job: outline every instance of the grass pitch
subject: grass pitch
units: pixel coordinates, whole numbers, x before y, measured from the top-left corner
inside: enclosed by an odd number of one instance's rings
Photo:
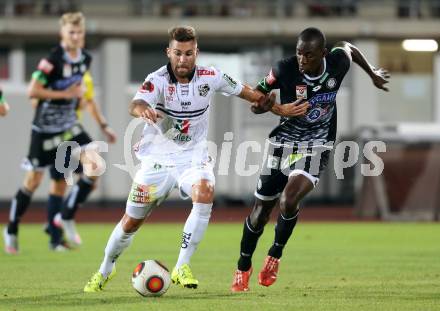
[[[86,294],[81,291],[90,276],[98,269],[106,242],[114,225],[79,225],[84,243],[82,249],[66,253],[48,252],[47,239],[40,225],[23,225],[20,232],[21,252],[19,256],[0,255],[0,310],[101,310],[105,311],[118,310],[278,310],[387,310],[440,310],[440,228],[439,224],[327,223],[317,224],[299,223],[284,253],[280,268],[279,279],[272,287],[266,288],[257,285],[257,275],[268,248],[273,238],[273,224],[268,225],[254,256],[254,274],[251,281],[251,291],[247,293],[232,294],[229,289],[239,250],[239,241],[242,229],[240,224],[211,224],[206,235],[192,261],[193,271],[200,283],[198,290],[184,289],[173,285],[164,296],[157,298],[142,298],[131,287],[131,273],[138,262],[147,259],[159,259],[171,269],[176,261],[179,248],[182,224],[146,224],[136,236],[133,243],[117,262],[118,274],[107,286],[104,292],[93,294]]]

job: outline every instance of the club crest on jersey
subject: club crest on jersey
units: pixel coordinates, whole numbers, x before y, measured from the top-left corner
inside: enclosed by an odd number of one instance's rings
[[[150,81],[146,81],[140,86],[142,87],[138,90],[142,93],[150,92],[150,93],[154,91],[154,84]]]
[[[63,69],[63,77],[68,77],[72,76],[72,68],[70,64],[64,64]]]
[[[198,87],[199,95],[203,97],[207,97],[206,96],[210,90],[210,88],[208,84],[202,84],[204,85],[199,85]]]
[[[296,95],[297,99],[303,98],[301,99],[307,99],[307,85],[296,85]]]
[[[337,82],[335,78],[330,78],[326,83],[326,84],[329,89],[333,89],[336,86]]]

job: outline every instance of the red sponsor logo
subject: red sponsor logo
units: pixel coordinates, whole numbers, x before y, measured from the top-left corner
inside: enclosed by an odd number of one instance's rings
[[[182,124],[182,128],[181,133],[185,134],[189,134],[188,133],[190,126],[190,121],[188,120],[184,120]]]
[[[300,98],[307,99],[307,85],[297,85],[296,88],[296,96],[298,100]]]
[[[174,85],[170,85],[169,87],[168,85],[168,90],[169,96],[172,96],[175,92],[176,89]]]
[[[154,91],[154,84],[150,81],[145,81],[141,86],[141,88],[139,90],[141,93],[150,92],[150,93]]]
[[[269,73],[266,77],[266,83],[270,85],[272,85],[276,80],[276,78],[274,74],[272,68]]]
[[[197,71],[197,75],[202,76],[215,76],[215,71],[213,70],[202,69],[198,69]]]
[[[43,73],[48,74],[52,71],[54,67],[48,60],[43,58],[44,59],[41,59],[37,67],[37,69],[42,71]]]

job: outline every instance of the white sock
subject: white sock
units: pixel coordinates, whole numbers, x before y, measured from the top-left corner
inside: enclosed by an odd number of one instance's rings
[[[107,243],[105,250],[105,255],[102,263],[99,270],[104,277],[107,277],[112,271],[114,266],[117,259],[120,255],[130,244],[135,233],[125,233],[122,227],[121,222],[119,222],[114,229]]]
[[[186,222],[183,230],[181,247],[178,259],[176,266],[178,268],[184,264],[189,264],[190,259],[203,237],[208,225],[211,213],[212,203],[208,204],[200,203],[193,203],[193,207],[191,212]]]

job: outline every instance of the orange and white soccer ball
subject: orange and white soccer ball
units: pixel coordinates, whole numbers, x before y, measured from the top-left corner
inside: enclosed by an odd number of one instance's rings
[[[149,296],[160,296],[164,294],[168,289],[171,283],[171,279],[169,270],[163,264],[156,260],[147,260],[138,264],[134,270],[132,276],[132,284],[135,290],[141,295],[146,297]]]

